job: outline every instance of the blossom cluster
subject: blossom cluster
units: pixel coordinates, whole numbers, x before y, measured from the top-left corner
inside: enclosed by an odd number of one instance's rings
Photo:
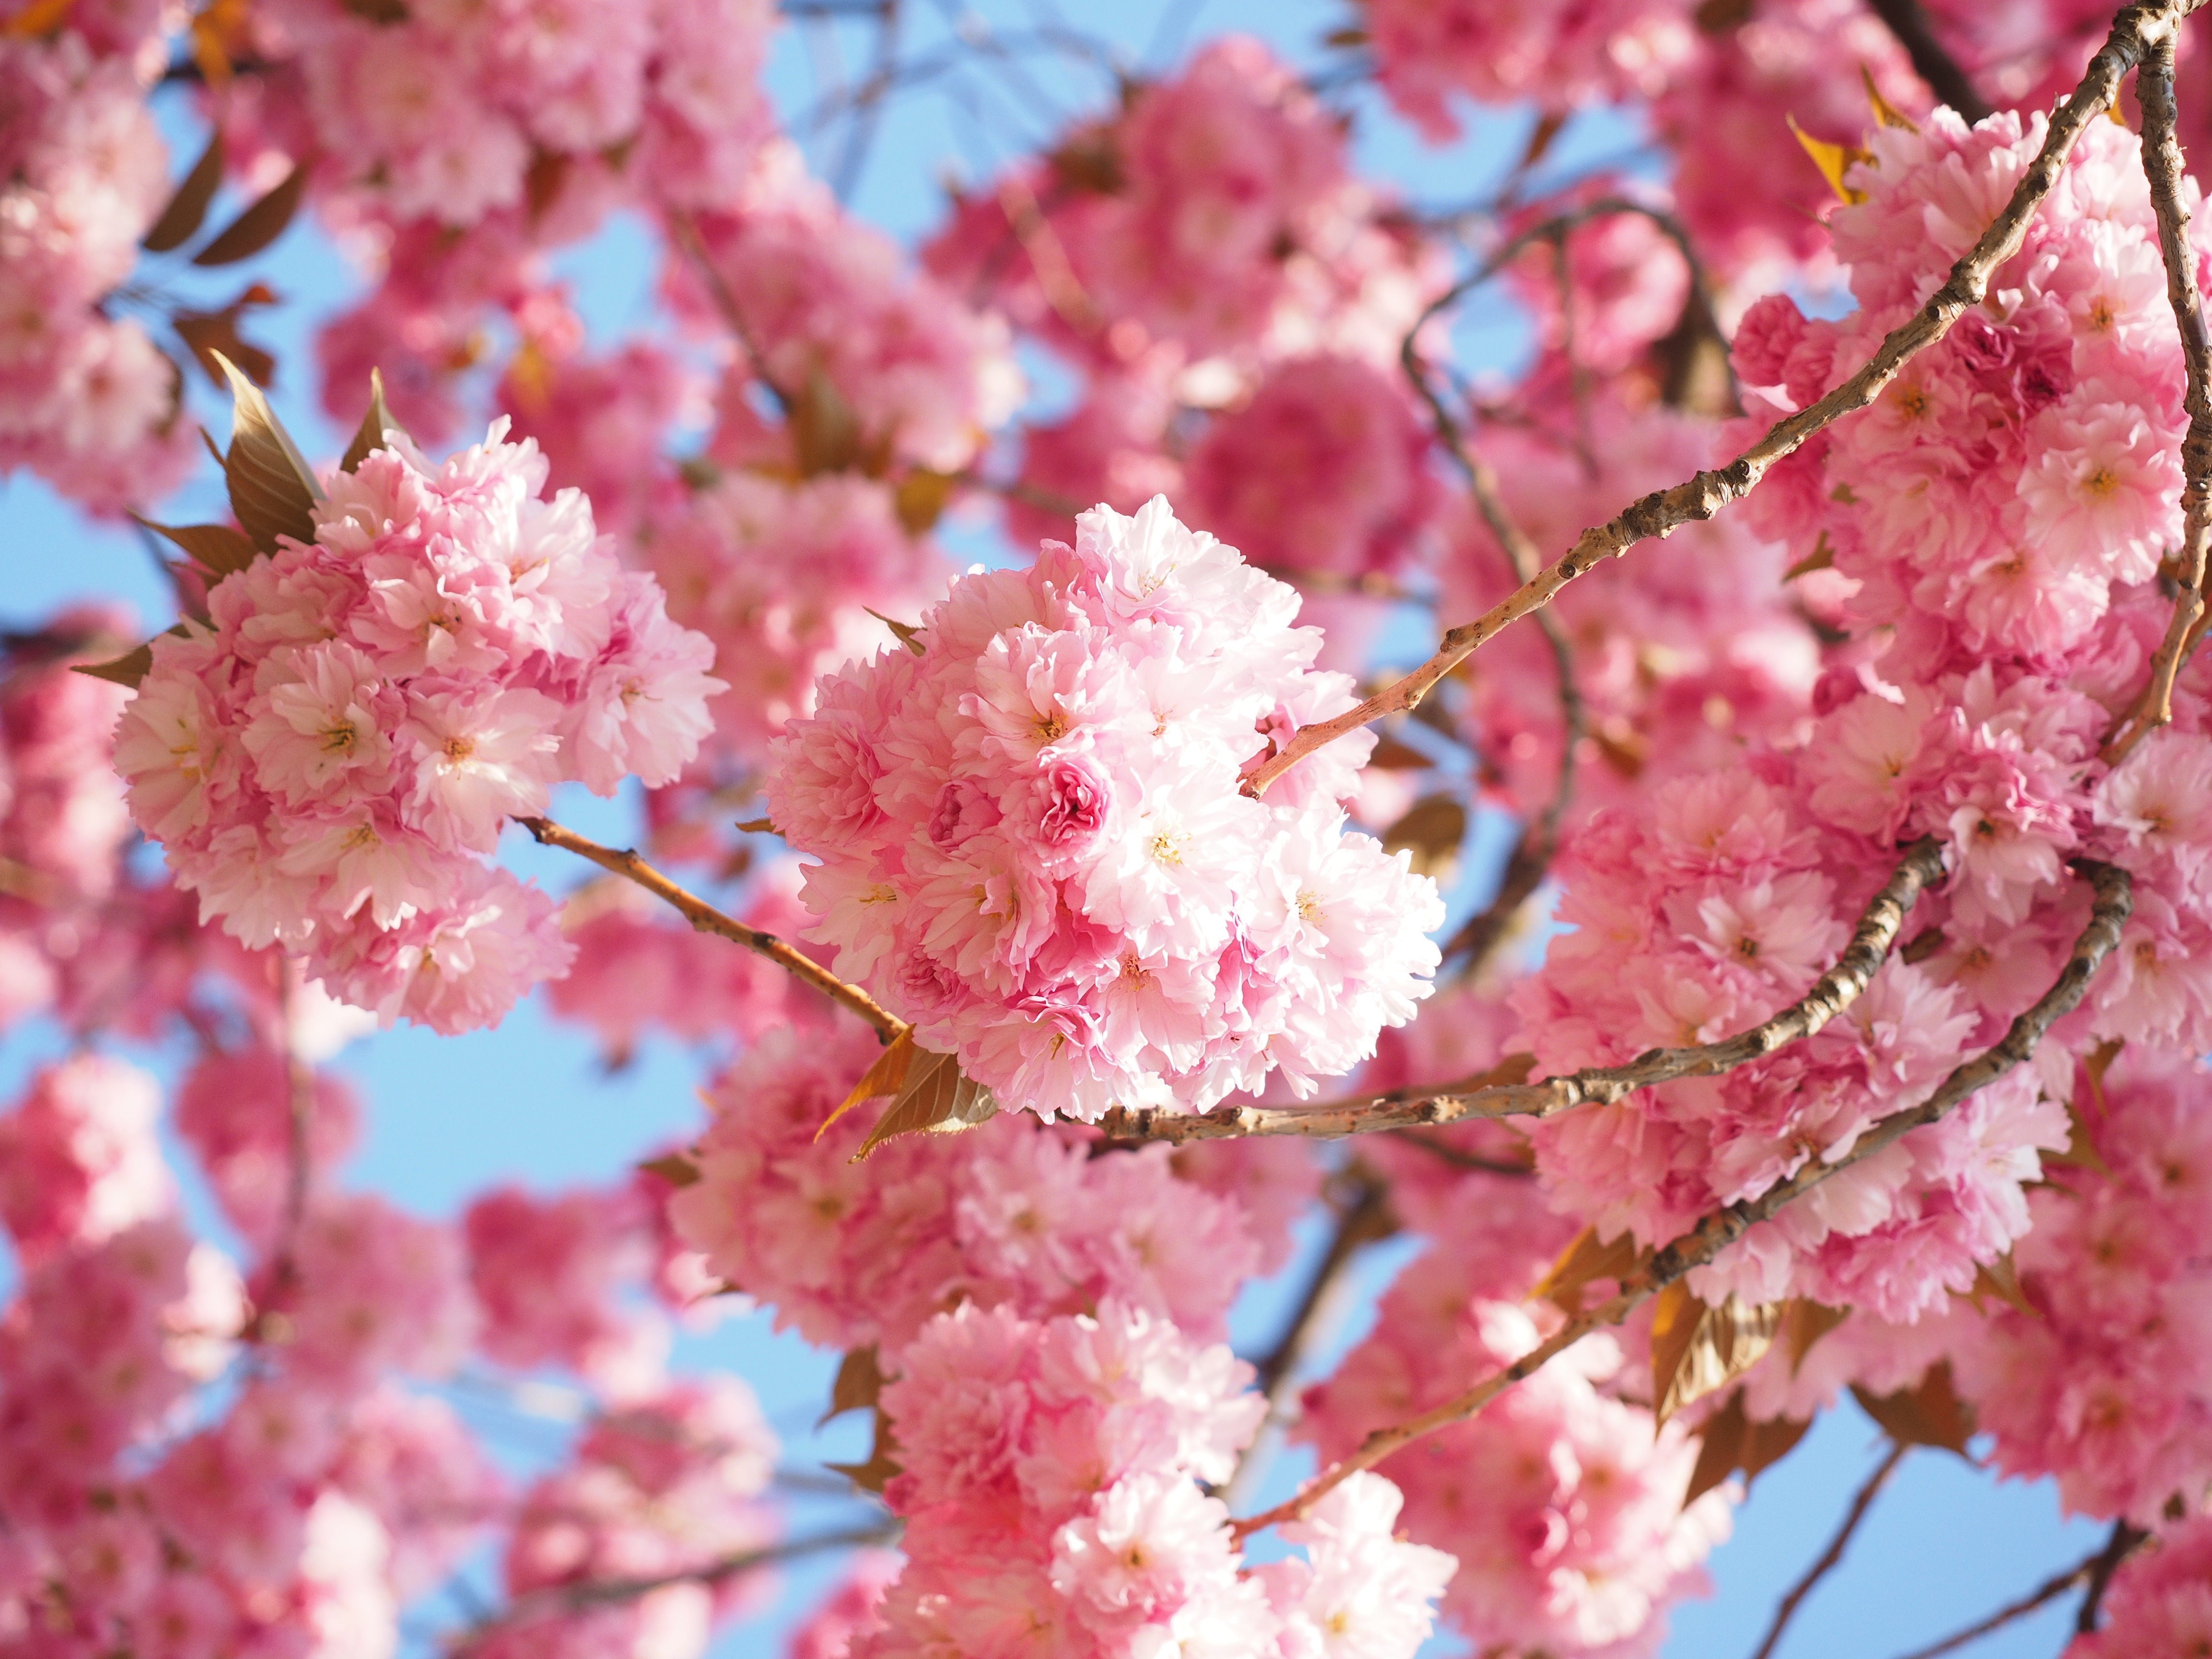
[[[142,239],[168,197],[167,155],[131,61],[100,54],[74,30],[51,41],[0,37],[0,476],[25,467],[88,507],[110,513],[159,498],[181,481],[197,453],[190,422],[182,418],[179,372],[134,316],[107,314],[107,296],[131,275]]]
[[[286,540],[209,592],[209,619],[153,643],[153,665],[118,729],[117,756],[139,824],[163,842],[179,884],[200,893],[202,911],[253,949],[281,943],[354,1004],[452,1032],[495,1021],[532,983],[564,970],[570,956],[545,896],[483,861],[508,817],[543,812],[555,782],[572,779],[607,794],[629,773],[657,783],[674,779],[707,729],[712,645],[669,622],[653,580],[620,568],[594,532],[589,503],[571,491],[542,500],[545,467],[532,445],[507,443],[497,422],[486,441],[434,466],[395,433],[315,504],[313,544]]]
[[[1154,501],[1130,519],[1102,507],[1079,518],[1076,546],[1048,543],[1030,570],[968,575],[923,620],[916,653],[894,648],[824,683],[818,711],[778,743],[768,793],[775,823],[794,847],[820,857],[805,890],[841,975],[874,988],[934,1051],[955,1054],[974,1080],[1040,1114],[1093,1120],[1115,1103],[1202,1109],[1279,1069],[1302,1089],[1363,1059],[1381,1028],[1409,1018],[1437,957],[1425,932],[1442,921],[1433,886],[1365,836],[1342,833],[1340,800],[1352,783],[1351,743],[1302,764],[1260,799],[1240,792],[1240,769],[1299,724],[1351,705],[1348,679],[1309,670],[1319,635],[1291,627],[1297,596]]]
[[[1097,1313],[1039,1322],[970,1305],[936,1316],[902,1352],[900,1373],[883,1391],[902,1465],[884,1496],[906,1522],[907,1565],[853,1645],[854,1658],[926,1650],[994,1656],[1044,1650],[1073,1656],[1167,1650],[1270,1659],[1333,1651],[1369,1659],[1409,1659],[1430,1632],[1429,1604],[1454,1570],[1449,1556],[1394,1539],[1399,1495],[1380,1476],[1356,1476],[1285,1532],[1310,1555],[1242,1571],[1225,1504],[1195,1483],[1224,1481],[1267,1409],[1263,1397],[1243,1389],[1249,1370],[1224,1347],[1201,1347],[1166,1322],[1108,1301]]]

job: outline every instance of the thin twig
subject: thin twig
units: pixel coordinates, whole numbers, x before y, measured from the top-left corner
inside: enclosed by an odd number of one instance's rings
[[[1639,1090],[1686,1076],[1711,1076],[1729,1072],[1819,1032],[1862,994],[1881,966],[1922,891],[1943,873],[1942,847],[1931,837],[1914,842],[1863,912],[1849,945],[1802,998],[1756,1026],[1718,1042],[1649,1051],[1623,1066],[1589,1068],[1534,1082],[1498,1085],[1457,1093],[1414,1093],[1404,1091],[1304,1107],[1225,1106],[1203,1115],[1180,1115],[1159,1108],[1113,1109],[1100,1122],[1109,1139],[1170,1141],[1289,1134],[1325,1138],[1448,1123],[1468,1118],[1549,1117],[1586,1103],[1612,1103]]]
[[[2075,1632],[2087,1635],[2098,1628],[2101,1603],[2113,1576],[2125,1559],[2151,1537],[2149,1531],[2136,1527],[2124,1518],[2117,1521],[2105,1547],[2091,1565],[2085,1597],[2076,1616]]]
[[[1887,25],[1891,33],[1905,50],[1914,70],[1942,103],[1948,105],[1970,124],[1978,123],[1993,112],[1970,77],[1936,36],[1919,0],[1868,0],[1869,9]]]
[[[733,290],[714,258],[695,218],[688,213],[675,212],[668,218],[672,236],[694,264],[718,311],[744,353],[754,377],[775,402],[779,413],[789,416],[794,398],[769,372],[763,350],[750,330]]]
[[[1532,1178],[1535,1173],[1533,1163],[1516,1163],[1469,1152],[1408,1128],[1395,1132],[1394,1139],[1415,1147],[1455,1169],[1521,1179]]]
[[[659,1590],[681,1584],[712,1585],[778,1563],[832,1551],[895,1543],[900,1530],[896,1524],[878,1524],[798,1539],[709,1560],[695,1568],[649,1577],[586,1581],[544,1586],[517,1596],[488,1620],[481,1621],[455,1638],[453,1651],[465,1654],[499,1630],[537,1619],[634,1601]]]
[[[1332,1465],[1282,1504],[1234,1523],[1239,1539],[1263,1528],[1305,1516],[1315,1503],[1354,1474],[1374,1468],[1405,1446],[1478,1413],[1500,1395],[1599,1328],[1618,1325],[1659,1291],[1711,1261],[1751,1230],[1834,1176],[1884,1152],[1905,1135],[1940,1121],[1965,1099],[2027,1060],[2052,1024],[2079,1005],[2094,973],[2116,945],[2132,907],[2131,878],[2117,866],[2078,860],[2075,866],[2095,893],[2091,915],[2055,982],[2031,1007],[2014,1020],[2003,1038],[1981,1054],[1957,1067],[1922,1103],[1881,1120],[1836,1160],[1814,1159],[1755,1198],[1740,1201],[1705,1217],[1692,1230],[1656,1251],[1642,1267],[1626,1275],[1614,1297],[1571,1320],[1530,1353],[1424,1414],[1369,1433],[1354,1452]]]
[[[1822,1554],[1783,1597],[1754,1659],[1771,1659],[1799,1607],[1826,1576],[1839,1564],[1852,1537],[1911,1446],[1897,1441],[1856,1493],[1844,1520]]]
[[[1900,1659],[1937,1659],[1967,1645],[2036,1611],[2075,1587],[2094,1569],[2101,1552],[2051,1577],[2021,1599],[2001,1608],[1986,1618],[1936,1643],[1904,1656]]]
[[[1411,710],[1451,670],[1504,628],[1545,606],[1567,583],[1647,539],[1665,535],[1689,522],[1705,520],[1750,492],[1771,468],[1837,420],[1869,406],[1913,358],[1943,337],[1958,318],[1983,300],[1991,275],[2019,251],[2035,211],[2054,187],[2067,158],[2084,129],[2112,103],[2122,79],[2154,40],[2170,36],[2178,21],[2198,9],[2207,0],[2144,1],[2124,9],[2071,97],[2052,112],[2045,142],[2002,210],[1917,313],[1888,334],[1863,368],[1814,404],[1783,419],[1729,464],[1643,497],[1612,520],[1585,531],[1565,556],[1481,617],[1449,630],[1428,662],[1366,698],[1344,714],[1301,728],[1290,742],[1246,775],[1244,788],[1255,796],[1316,750],[1389,714]]]
[[[906,1024],[888,1012],[862,988],[842,981],[791,945],[769,933],[738,921],[692,894],[644,861],[634,850],[608,848],[544,817],[517,818],[540,844],[574,852],[611,873],[624,878],[670,903],[698,930],[727,939],[775,961],[802,982],[817,989],[867,1023],[887,1044],[906,1030]]]
[[[2137,88],[2142,110],[2142,161],[2155,214],[2171,308],[2174,312],[2186,368],[2185,406],[2190,420],[2183,444],[2185,531],[2173,577],[2178,589],[2168,630],[2154,656],[2148,684],[2106,738],[2102,757],[2117,766],[2153,731],[2172,721],[2172,694],[2179,669],[2195,647],[2203,629],[2208,549],[2212,544],[2212,353],[2197,281],[2195,250],[2188,234],[2191,217],[2180,189],[2186,166],[2176,134],[2173,40],[2170,37],[2152,44],[2137,74]]]

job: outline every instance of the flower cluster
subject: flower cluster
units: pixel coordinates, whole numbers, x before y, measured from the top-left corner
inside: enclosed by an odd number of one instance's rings
[[[131,274],[140,242],[169,194],[167,152],[130,61],[96,55],[82,34],[68,31],[52,42],[15,38],[12,28],[0,41],[0,475],[28,467],[67,495],[103,513],[153,501],[179,482],[196,454],[190,422],[180,418],[179,373],[135,318],[104,314],[106,296]]]
[[[2077,1638],[2065,1651],[2065,1659],[2124,1659],[2124,1656],[2185,1655],[2212,1646],[2212,1518],[2199,1513],[2160,1532],[2148,1550],[2124,1561],[2113,1575],[2104,1604],[2105,1623],[2097,1632]]]
[[[282,943],[355,1004],[454,1032],[495,1021],[532,983],[564,969],[569,956],[546,898],[479,857],[493,849],[507,817],[543,811],[554,782],[569,778],[608,794],[627,773],[667,782],[690,757],[706,728],[712,645],[668,621],[652,579],[621,570],[594,532],[588,503],[571,491],[542,501],[544,466],[532,445],[505,443],[497,423],[487,441],[434,467],[396,434],[315,504],[315,543],[284,542],[210,590],[210,620],[155,641],[152,667],[119,727],[116,753],[139,824],[164,842],[179,884],[199,891],[203,911],[252,948]]]
[[[1158,499],[1131,520],[1101,507],[1079,519],[1077,546],[1048,543],[1030,570],[968,575],[924,618],[918,654],[897,648],[826,681],[817,713],[779,742],[769,795],[775,820],[793,846],[822,858],[805,890],[841,975],[868,985],[911,1023],[922,1046],[957,1055],[968,1075],[1018,1106],[1092,1121],[1115,1103],[1202,1109],[1279,1069],[1297,1085],[1347,1070],[1370,1050],[1378,1030],[1408,1018],[1437,957],[1425,932],[1442,921],[1432,884],[1364,836],[1343,834],[1339,806],[1364,747],[1346,742],[1302,764],[1260,800],[1239,792],[1240,769],[1302,723],[1350,706],[1348,679],[1308,671],[1319,635],[1291,627],[1297,597],[1209,536],[1186,529]]]
[[[1223,1347],[1200,1347],[1164,1322],[1108,1302],[1096,1314],[1037,1322],[969,1306],[935,1317],[902,1352],[900,1374],[883,1391],[902,1465],[884,1495],[906,1522],[907,1565],[853,1647],[854,1658],[922,1650],[998,1656],[1040,1649],[1072,1656],[1164,1650],[1277,1659],[1332,1650],[1367,1659],[1409,1659],[1430,1632],[1428,1605],[1453,1571],[1449,1556],[1393,1540],[1399,1498],[1388,1481],[1366,1474],[1344,1485],[1286,1534],[1310,1555],[1242,1572],[1224,1504],[1194,1483],[1225,1480],[1266,1410],[1264,1399],[1243,1389],[1250,1373]]]

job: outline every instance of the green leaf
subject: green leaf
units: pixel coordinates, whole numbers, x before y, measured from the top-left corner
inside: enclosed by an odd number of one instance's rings
[[[234,401],[232,439],[223,462],[233,511],[241,527],[262,552],[275,553],[279,536],[289,536],[305,544],[313,541],[313,508],[325,493],[290,437],[276,417],[262,392],[219,351],[215,356],[229,381]]]
[[[198,231],[223,176],[225,154],[222,133],[219,127],[211,131],[208,144],[142,240],[142,246],[150,252],[165,252],[182,245]]]
[[[204,570],[219,578],[245,568],[259,553],[250,538],[234,527],[215,525],[174,526],[161,525],[134,514],[133,518],[144,528],[163,537],[185,552]]]
[[[244,210],[191,258],[193,265],[217,266],[237,262],[261,251],[282,234],[295,214],[302,198],[309,174],[308,162],[301,161],[273,188]]]
[[[853,1161],[860,1161],[889,1139],[902,1134],[955,1133],[975,1127],[997,1114],[998,1103],[990,1091],[963,1075],[954,1057],[916,1048],[896,1099],[871,1132]]]
[[[374,451],[387,447],[387,434],[402,430],[391,416],[386,404],[380,369],[371,368],[371,396],[369,404],[339,465],[342,471],[349,474],[356,471],[362,461]]]

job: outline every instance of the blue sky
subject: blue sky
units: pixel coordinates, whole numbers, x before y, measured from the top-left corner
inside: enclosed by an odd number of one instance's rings
[[[337,1061],[369,1103],[367,1133],[346,1179],[426,1214],[449,1215],[486,1183],[513,1179],[544,1191],[601,1179],[696,1125],[702,1055],[649,1040],[625,1070],[607,1075],[588,1036],[549,1020],[533,1001],[495,1030],[453,1040],[405,1028],[360,1042]],[[934,222],[947,176],[971,179],[1111,95],[1110,73],[1048,42],[1061,27],[1113,42],[1125,70],[1171,64],[1189,45],[1234,27],[1261,35],[1296,64],[1316,62],[1323,34],[1352,21],[1350,6],[1294,0],[988,5],[961,68],[943,48],[964,14],[948,3],[908,9],[911,61],[946,66],[889,103],[852,201],[856,211],[906,240]],[[1839,1572],[1807,1607],[1783,1652],[1792,1659],[1883,1659],[1978,1617],[2095,1547],[2100,1528],[2060,1522],[2050,1486],[2001,1485],[1947,1454],[1911,1456]],[[1721,1595],[1678,1613],[1668,1659],[1729,1659],[1752,1652],[1778,1594],[1820,1551],[1861,1477],[1881,1456],[1878,1431],[1849,1406],[1828,1417],[1761,1486],[1711,1566]],[[0,624],[28,623],[72,597],[125,597],[149,625],[166,621],[167,592],[135,534],[83,521],[31,478],[0,483]],[[752,1315],[678,1342],[679,1365],[734,1369],[752,1381],[795,1466],[858,1454],[850,1423],[811,1433],[835,1363]],[[302,222],[257,270],[288,302],[254,320],[284,365],[274,400],[310,455],[335,453],[346,436],[322,417],[307,383],[313,325],[360,287],[333,246]],[[1428,149],[1364,91],[1347,97],[1360,165],[1424,204],[1472,200],[1517,156],[1532,117],[1524,111],[1482,116],[1458,144]],[[623,219],[556,260],[599,346],[652,325],[653,248],[641,224]],[[804,124],[840,80],[864,71],[868,36],[849,25],[786,26],[771,64],[770,88],[787,120]],[[565,1433],[548,1397],[516,1405],[474,1397],[466,1408],[517,1468],[549,1455]],[[1510,369],[1526,337],[1519,318],[1493,296],[1460,326],[1459,349],[1472,366]],[[794,1571],[775,1618],[726,1638],[717,1659],[779,1652],[777,1634],[827,1583],[827,1565]],[[1639,152],[1632,124],[1601,116],[1576,122],[1552,153],[1553,167]],[[1266,1347],[1306,1266],[1302,1259],[1279,1283],[1253,1287],[1234,1323],[1247,1352]],[[2063,1603],[1973,1650],[1991,1659],[2051,1655],[2062,1647],[2071,1613]],[[623,841],[634,820],[634,801],[599,802],[573,790],[555,815],[599,839]],[[508,861],[558,892],[583,873],[573,862],[521,842],[510,836]],[[0,1083],[10,1086],[55,1045],[52,1033],[30,1028],[0,1041]],[[180,95],[162,110],[180,169],[198,150],[200,137]],[[846,131],[835,123],[801,129],[817,169],[841,165]],[[178,500],[172,518],[219,512],[220,487],[210,466]],[[1424,623],[1412,617],[1385,642],[1390,654],[1422,655]],[[1364,1267],[1370,1298],[1407,1252],[1386,1246]],[[990,531],[959,531],[962,556],[1006,556]],[[834,1523],[848,1508],[812,1502],[793,1529]],[[1500,830],[1486,823],[1470,864],[1478,872],[1493,861]],[[200,412],[219,434],[226,416],[205,386],[194,387]],[[1305,1466],[1295,1456],[1278,1463],[1273,1483],[1285,1490]],[[199,277],[208,297],[227,297],[237,277]],[[141,1055],[167,1074],[175,1054]]]

